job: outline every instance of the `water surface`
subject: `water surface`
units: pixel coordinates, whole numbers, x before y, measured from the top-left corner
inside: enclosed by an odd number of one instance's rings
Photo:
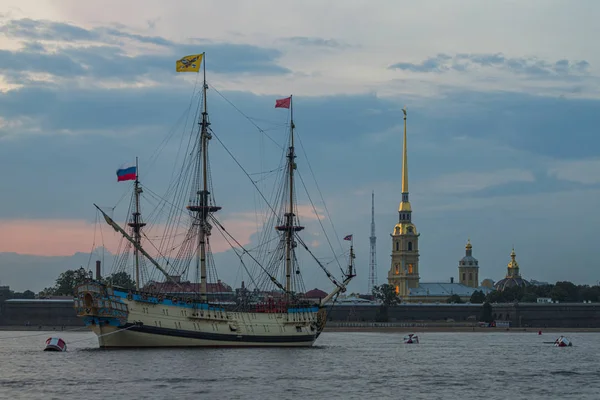
[[[0,332],[0,399],[214,399],[449,399],[600,399],[600,367],[597,357],[600,352],[600,333],[568,333],[575,346],[568,348],[557,348],[543,342],[553,341],[559,334],[550,333],[539,336],[534,332],[454,333],[418,333],[422,342],[416,346],[402,344],[403,333],[361,333],[325,332],[317,341],[315,347],[304,349],[283,348],[263,349],[172,349],[100,350],[95,335],[87,332]],[[43,352],[45,338],[55,335],[61,337],[69,344],[67,353]]]

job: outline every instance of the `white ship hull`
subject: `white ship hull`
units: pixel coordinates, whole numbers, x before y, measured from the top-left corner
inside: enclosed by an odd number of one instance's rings
[[[101,302],[102,308],[81,309],[85,322],[98,337],[100,348],[139,347],[263,347],[285,346],[302,347],[312,346],[320,332],[317,321],[317,307],[293,310],[297,312],[237,312],[221,310],[196,309],[190,304],[181,303],[173,304],[168,300],[156,303],[115,296]],[[119,319],[107,317],[107,310],[125,310],[126,318]],[[325,315],[318,319],[324,321]]]

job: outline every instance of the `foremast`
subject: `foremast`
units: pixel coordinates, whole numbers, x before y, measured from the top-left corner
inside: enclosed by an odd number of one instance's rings
[[[294,249],[296,246],[294,239],[294,234],[304,229],[304,227],[295,224],[294,203],[294,172],[296,168],[295,157],[296,159],[294,144],[294,132],[295,126],[293,120],[293,111],[292,94],[289,98],[290,120],[290,144],[287,157],[287,168],[289,191],[287,210],[284,216],[284,224],[276,226],[276,230],[284,233],[286,259],[285,260],[285,273],[286,277],[285,284],[285,290],[288,295],[292,292],[292,275],[294,255]]]
[[[172,276],[168,274],[168,272],[162,268],[158,262],[151,257],[135,239],[135,238],[130,235],[102,210],[98,205],[94,204],[94,205],[102,214],[105,220],[114,230],[118,232],[127,240],[133,245],[135,249],[149,260],[160,272],[164,274],[167,280],[172,282],[178,287],[180,287],[180,284],[174,280]]]
[[[210,203],[208,157],[208,144],[212,136],[209,130],[210,123],[208,118],[207,105],[207,92],[208,86],[206,80],[205,53],[202,53],[203,73],[203,94],[202,98],[203,104],[202,109],[201,120],[199,121],[200,131],[196,164],[196,178],[195,197],[192,197],[187,208],[192,214],[197,231],[198,241],[196,251],[196,274],[200,279],[200,287],[199,294],[201,299],[207,300],[207,247],[208,237],[210,236],[212,227],[209,222],[211,215],[222,208]]]
[[[140,253],[138,249],[141,247],[141,228],[145,226],[146,224],[142,222],[141,218],[140,201],[140,196],[143,191],[140,185],[139,178],[138,158],[136,156],[136,172],[134,186],[135,208],[132,214],[132,222],[128,223],[128,226],[132,228],[133,236],[134,241],[138,244],[134,248],[135,277],[136,290],[140,289]]]

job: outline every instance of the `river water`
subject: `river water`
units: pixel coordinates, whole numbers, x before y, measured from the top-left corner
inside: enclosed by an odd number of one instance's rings
[[[573,341],[573,348],[558,348],[544,342],[552,341],[560,334],[546,333],[540,336],[533,332],[447,333],[418,333],[422,343],[415,345],[402,344],[403,333],[362,333],[324,332],[313,348],[301,349],[280,348],[268,349],[175,349],[99,350],[96,336],[87,332],[0,332],[0,399],[242,399],[520,399],[600,399],[600,333],[574,333],[566,335]],[[69,344],[67,353],[43,352],[45,339],[50,336],[60,336]]]

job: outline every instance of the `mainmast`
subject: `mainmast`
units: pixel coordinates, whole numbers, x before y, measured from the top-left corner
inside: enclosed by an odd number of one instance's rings
[[[140,196],[143,191],[139,183],[139,178],[138,159],[136,156],[136,172],[134,186],[135,205],[135,209],[132,215],[132,221],[127,225],[132,228],[134,241],[138,244],[134,248],[135,274],[136,291],[140,289],[140,260],[138,248],[141,246],[141,228],[147,225],[141,221],[140,202]]]
[[[210,204],[209,196],[208,165],[208,143],[212,136],[209,131],[210,123],[208,119],[207,104],[207,92],[208,86],[206,80],[205,53],[202,53],[203,69],[203,104],[202,117],[199,123],[200,127],[200,131],[196,177],[197,186],[195,196],[187,207],[194,214],[195,220],[195,224],[198,230],[198,242],[196,254],[196,274],[200,276],[200,294],[201,298],[206,299],[207,295],[207,265],[206,261],[207,253],[207,242],[211,232],[211,226],[208,221],[210,214],[222,208]]]
[[[285,286],[285,290],[289,293],[292,288],[291,278],[293,266],[293,250],[295,243],[293,236],[295,232],[301,231],[304,227],[295,225],[294,222],[294,171],[296,168],[294,142],[294,129],[292,96],[289,97],[290,119],[290,145],[287,156],[289,187],[289,202],[285,216],[285,225],[276,226],[276,229],[285,233],[285,249],[286,253],[285,268],[286,277]],[[275,106],[280,107],[287,108],[285,102],[280,105]]]

